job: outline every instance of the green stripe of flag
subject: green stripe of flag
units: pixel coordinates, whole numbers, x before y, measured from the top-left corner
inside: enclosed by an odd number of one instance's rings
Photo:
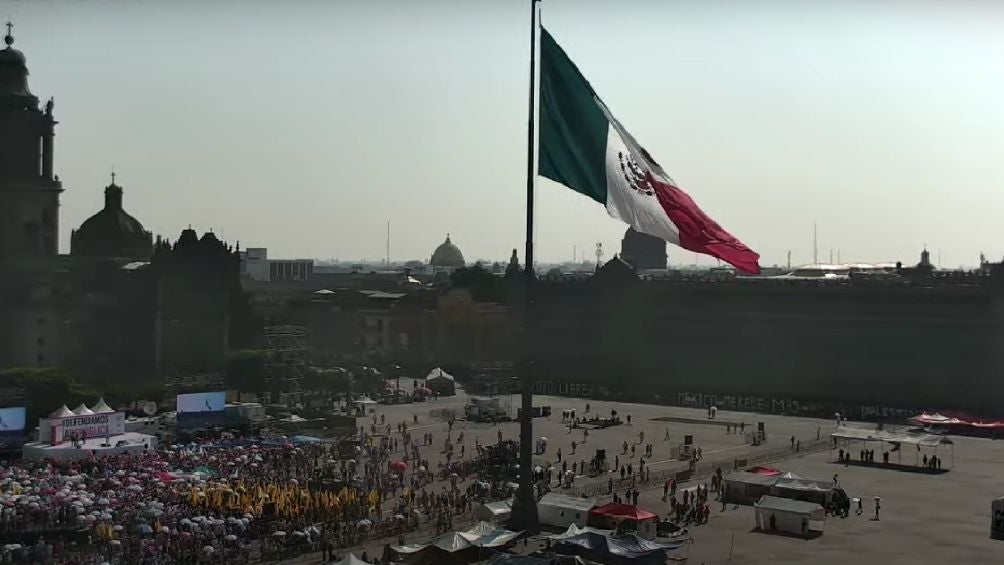
[[[605,169],[605,156],[609,123],[597,103],[599,99],[588,82],[548,32],[541,27],[540,87],[539,174],[560,183],[605,205],[607,200],[607,185]]]

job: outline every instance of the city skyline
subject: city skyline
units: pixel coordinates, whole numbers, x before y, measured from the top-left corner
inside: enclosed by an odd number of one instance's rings
[[[125,206],[154,233],[173,238],[188,224],[248,247],[267,247],[273,257],[384,258],[386,221],[392,221],[392,260],[426,259],[449,231],[468,257],[507,258],[513,247],[522,252],[527,21],[523,2],[486,2],[474,9],[455,2],[406,3],[386,1],[367,4],[305,2],[289,6],[264,3],[173,4],[24,3],[11,5],[17,45],[27,55],[33,93],[56,99],[56,171],[64,182],[60,251],[67,252],[70,231],[98,209],[113,168],[125,190]],[[824,3],[811,8],[778,1],[744,11],[737,2],[717,4],[632,2],[629,9],[550,0],[544,7],[544,21],[591,78],[612,108],[706,210],[763,255],[763,265],[812,262],[812,222],[819,222],[819,261],[824,262],[832,248],[845,261],[913,261],[924,244],[947,265],[975,265],[980,252],[993,259],[1004,254],[995,224],[1004,174],[993,166],[1004,148],[1001,65],[1004,42],[993,30],[1004,21],[1004,9],[987,3],[961,3],[952,10],[917,1],[909,13],[857,3]],[[626,228],[583,199],[541,178],[538,193],[537,245],[540,263],[568,261],[574,244],[590,259],[597,240],[612,257]],[[694,254],[670,247],[670,263],[690,265]]]

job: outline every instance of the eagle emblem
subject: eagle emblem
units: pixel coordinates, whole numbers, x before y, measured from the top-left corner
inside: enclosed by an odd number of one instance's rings
[[[651,183],[647,174],[638,164],[632,155],[622,152],[618,152],[618,156],[619,164],[622,175],[630,188],[640,195],[651,196],[655,195],[655,190]]]

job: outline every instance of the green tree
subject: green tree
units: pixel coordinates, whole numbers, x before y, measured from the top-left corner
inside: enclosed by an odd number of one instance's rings
[[[319,391],[342,394],[348,392],[351,388],[352,381],[346,370],[337,368],[333,369],[321,369],[315,368],[308,371],[303,383],[306,388]]]
[[[245,349],[232,352],[229,356],[225,382],[228,389],[237,390],[245,392],[263,393],[268,391],[268,370],[267,365],[269,360],[270,352],[266,350]]]
[[[65,403],[71,408],[82,402],[94,403],[100,394],[92,388],[75,380],[61,368],[53,367],[23,367],[0,371],[0,386],[23,389],[28,420],[30,422],[48,415]]]

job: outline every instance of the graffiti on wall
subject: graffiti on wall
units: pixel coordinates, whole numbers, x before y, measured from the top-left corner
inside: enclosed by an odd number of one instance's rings
[[[720,409],[759,412],[784,413],[799,412],[801,408],[799,401],[787,398],[765,397],[754,395],[715,394],[692,392],[680,392],[677,397],[677,404],[686,407],[710,408],[714,406]]]
[[[605,387],[587,383],[580,383],[556,380],[538,380],[533,382],[533,393],[536,394],[558,396],[583,397],[592,398],[609,396],[610,391]]]

